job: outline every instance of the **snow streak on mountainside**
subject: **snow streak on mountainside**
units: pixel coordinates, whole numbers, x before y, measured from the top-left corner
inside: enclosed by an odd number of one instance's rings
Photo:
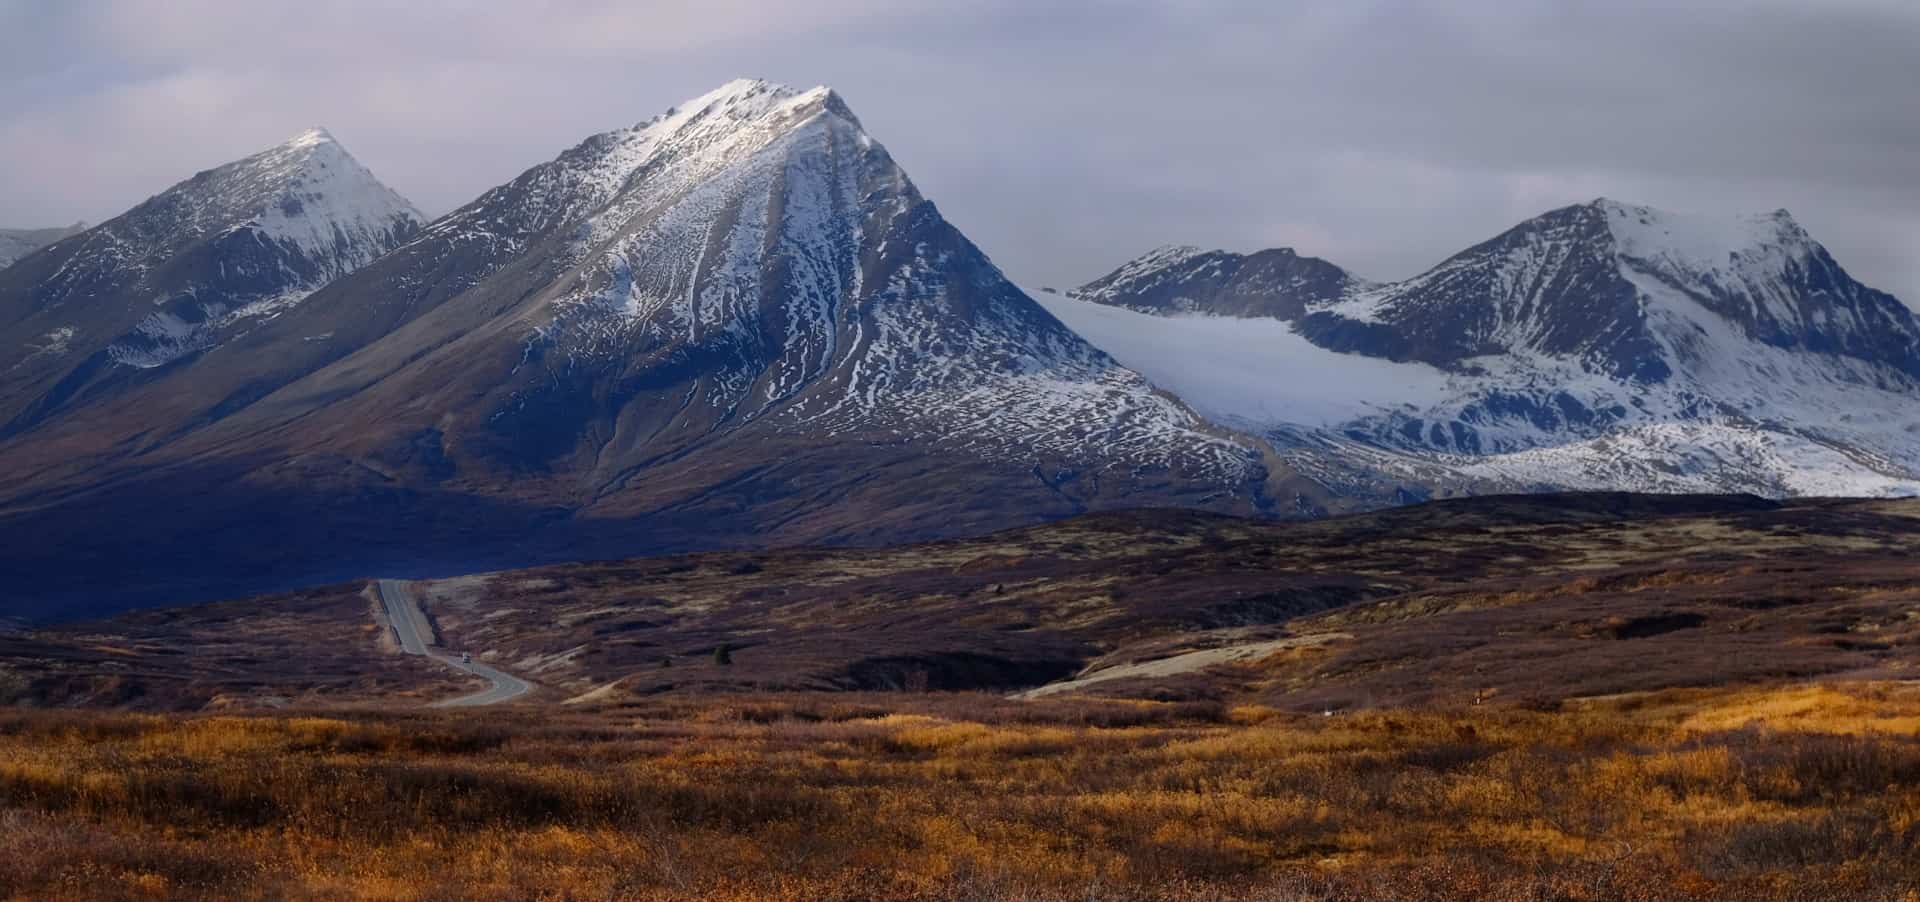
[[[1304,301],[1299,315],[1222,322],[1195,315],[1139,321],[1120,311],[1065,299],[1044,299],[1053,311],[1109,351],[1213,416],[1269,435],[1295,464],[1331,484],[1365,495],[1553,488],[1882,495],[1920,492],[1920,327],[1898,300],[1854,282],[1785,212],[1723,221],[1600,201],[1546,214],[1404,283],[1350,289],[1340,298]],[[1271,361],[1239,380],[1212,365],[1237,355]],[[1135,310],[1170,308],[1083,290],[1078,297]],[[1155,274],[1133,267],[1130,284],[1154,284]]]

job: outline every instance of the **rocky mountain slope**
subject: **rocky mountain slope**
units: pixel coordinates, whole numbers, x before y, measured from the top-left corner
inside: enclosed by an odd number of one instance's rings
[[[1920,321],[1899,300],[1855,282],[1786,212],[1724,220],[1679,215],[1604,200],[1546,213],[1407,281],[1386,285],[1278,282],[1228,301],[1216,270],[1192,268],[1193,255],[1157,253],[1048,306],[1077,330],[1214,417],[1269,436],[1296,465],[1351,494],[1386,499],[1441,493],[1555,488],[1880,495],[1920,493]],[[1221,372],[1224,359],[1244,361],[1245,373]],[[1208,316],[1247,317],[1227,327]]]
[[[199,350],[193,378],[152,384],[102,416],[139,434],[103,445],[88,415],[15,441],[14,515],[0,527],[48,538],[12,552],[24,569],[45,571],[82,554],[116,572],[164,575],[166,598],[262,589],[389,568],[425,573],[676,548],[796,542],[877,542],[961,534],[1114,506],[1181,505],[1242,512],[1315,510],[1324,498],[1256,442],[1218,428],[1065,328],[1012,284],[928,202],[835,93],[740,80],[635,127],[596,136],[434,223],[400,247],[249,328]],[[164,536],[130,544],[99,526],[130,506],[172,511]],[[225,543],[220,559],[183,564],[209,542]],[[64,582],[43,591],[68,598],[84,591]]]
[[[0,229],[0,270],[5,268],[36,250],[85,230],[85,223],[77,223],[72,226],[40,229]]]

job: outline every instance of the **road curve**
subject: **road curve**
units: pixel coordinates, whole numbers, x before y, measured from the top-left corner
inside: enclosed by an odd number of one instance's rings
[[[1193,651],[1138,663],[1110,667],[1079,677],[1047,684],[1012,695],[1014,699],[1033,699],[1076,690],[1115,679],[1167,677],[1225,664],[1256,659],[1287,649],[1318,646],[1337,640],[1351,638],[1348,633],[1324,633]]]
[[[481,692],[434,703],[433,707],[467,707],[491,705],[515,699],[531,691],[532,685],[524,680],[478,662],[463,662],[458,657],[432,648],[426,639],[432,635],[424,614],[403,583],[397,580],[379,579],[377,587],[396,637],[404,653],[426,656],[456,669],[486,679],[492,687]]]

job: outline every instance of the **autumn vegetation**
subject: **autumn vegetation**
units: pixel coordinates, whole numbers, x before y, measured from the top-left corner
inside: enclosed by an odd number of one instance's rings
[[[399,653],[367,582],[1,633],[0,899],[168,899],[1415,900],[1920,900],[1920,507],[1913,502],[1766,502],[1755,499],[1576,496],[1478,499],[1295,524],[1148,511],[1088,517],[964,541],[880,549],[794,549],[603,561],[416,583],[438,641],[536,683],[530,698],[485,711],[426,708],[479,687],[435,661]]]
[[[439,899],[1422,899],[1914,899],[1920,876],[1920,685],[1845,682],[1656,692],[1535,707],[1491,704],[1301,716],[1255,705],[1068,699],[1015,702],[984,694],[775,694],[662,698],[593,711],[531,709],[490,714],[334,712],[307,715],[189,716],[14,709],[0,712],[0,898]]]

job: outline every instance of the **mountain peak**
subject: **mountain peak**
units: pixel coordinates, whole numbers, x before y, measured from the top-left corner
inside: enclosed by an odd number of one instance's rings
[[[1175,265],[1209,253],[1225,253],[1217,250],[1213,251],[1194,245],[1178,245],[1170,244],[1155,248],[1129,262],[1126,266],[1139,268]]]
[[[549,162],[535,167],[440,220],[433,231],[454,234],[470,228],[476,220],[486,220],[502,247],[523,248],[526,241],[563,222],[583,226],[584,247],[609,236],[628,218],[689,191],[813,125],[825,123],[828,129],[842,132],[847,144],[863,153],[879,149],[836,92],[823,86],[803,91],[760,79],[735,79],[636,125],[594,135]]]
[[[743,78],[730,81],[711,91],[674,106],[642,127],[665,121],[692,120],[713,115],[722,115],[737,121],[749,121],[763,118],[771,114],[797,111],[816,104],[852,120],[853,115],[839,94],[828,86],[817,86],[803,91],[786,85],[761,79]]]
[[[692,106],[732,98],[742,98],[765,94],[783,98],[816,97],[834,94],[833,89],[822,84],[803,90],[782,83],[760,78],[743,77],[734,79],[681,106]]]
[[[315,126],[301,132],[282,144],[280,147],[298,149],[307,148],[329,143],[338,143],[328,130],[323,127]]]
[[[730,81],[712,90],[671,107],[665,116],[670,117],[684,113],[697,113],[705,110],[722,109],[769,99],[779,101],[793,96],[799,92],[785,85],[761,79],[742,78]]]
[[[1787,210],[1734,216],[1671,212],[1646,206],[1599,200],[1594,207],[1604,214],[1617,251],[1627,258],[1651,261],[1663,261],[1694,273],[1707,273],[1723,270],[1743,260],[1756,264],[1764,258],[1777,257],[1783,260],[1802,260],[1817,247]]]
[[[268,239],[291,242],[303,255],[324,262],[330,279],[362,266],[391,244],[392,234],[409,231],[425,221],[424,215],[360,163],[324,127],[305,130],[286,143],[220,169],[228,177],[214,181],[217,192],[226,195],[218,201],[235,229],[251,228]]]
[[[88,248],[130,273],[151,271],[176,258],[183,246],[249,232],[270,243],[288,242],[287,250],[305,261],[291,268],[304,271],[301,280],[311,287],[365,264],[394,245],[396,237],[415,232],[426,217],[355,159],[326,129],[315,127],[258,153],[203,171],[164,190],[120,216],[86,232]]]
[[[1693,233],[1712,231],[1718,232],[1718,239],[1728,242],[1763,241],[1785,234],[1805,235],[1803,230],[1788,209],[1779,208],[1767,213],[1711,214],[1672,210],[1601,197],[1579,206],[1608,216],[1616,223],[1631,222],[1670,232],[1686,231]]]

